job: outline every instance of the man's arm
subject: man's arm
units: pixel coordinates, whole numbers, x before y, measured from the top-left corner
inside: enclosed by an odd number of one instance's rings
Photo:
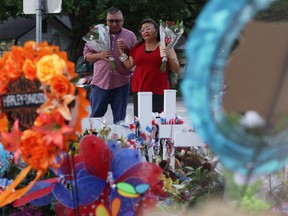
[[[90,62],[94,62],[100,60],[106,60],[113,55],[112,54],[110,51],[105,51],[96,53],[96,52],[91,50],[87,45],[88,44],[86,44],[83,51],[83,55],[85,60]]]

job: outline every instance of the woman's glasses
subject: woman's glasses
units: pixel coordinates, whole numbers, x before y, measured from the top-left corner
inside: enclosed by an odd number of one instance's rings
[[[154,27],[146,27],[148,28],[140,29],[139,32],[141,33],[146,32],[144,31],[151,32]]]
[[[107,22],[112,23],[116,23],[117,24],[121,22],[123,20],[121,19],[106,19]]]

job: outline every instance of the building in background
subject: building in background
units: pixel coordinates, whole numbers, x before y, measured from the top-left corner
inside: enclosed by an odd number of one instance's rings
[[[12,18],[12,17],[7,20],[0,22],[0,42],[2,42],[2,47],[4,43],[5,44],[14,44],[21,45],[28,41],[32,40],[36,40],[36,16],[30,16],[28,17],[22,17]],[[44,40],[51,44],[59,46],[61,50],[66,50],[70,41],[71,33],[71,24],[69,19],[67,16],[51,15],[43,16],[42,23],[42,40]]]

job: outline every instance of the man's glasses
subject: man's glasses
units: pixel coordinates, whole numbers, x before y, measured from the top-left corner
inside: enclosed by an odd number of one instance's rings
[[[121,19],[106,19],[107,22],[112,23],[116,23],[117,24],[121,22],[123,20]]]
[[[152,31],[153,27],[148,27],[144,29],[140,29],[139,32],[142,33],[146,31],[148,32]]]

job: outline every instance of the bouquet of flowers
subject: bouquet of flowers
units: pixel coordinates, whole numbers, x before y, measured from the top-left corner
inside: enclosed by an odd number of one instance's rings
[[[168,21],[162,22],[164,21],[160,20],[159,32],[160,34],[161,52],[162,62],[161,67],[161,71],[164,72],[166,71],[167,57],[162,51],[165,47],[169,48],[173,48],[177,43],[184,31],[183,22],[181,21],[182,22],[177,21],[176,23],[172,21]]]
[[[90,31],[83,37],[83,39],[94,51],[99,52],[107,50],[110,50],[110,40],[109,27],[102,24],[98,24],[90,27]],[[113,69],[115,69],[115,64],[114,60],[116,60],[112,57],[108,57],[110,58],[108,59]]]

